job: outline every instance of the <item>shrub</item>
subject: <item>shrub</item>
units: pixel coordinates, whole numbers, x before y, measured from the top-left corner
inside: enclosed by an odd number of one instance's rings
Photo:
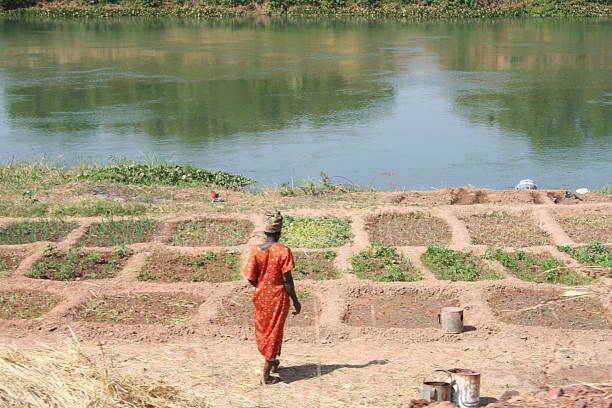
[[[423,263],[433,271],[437,273],[438,278],[442,280],[448,280],[473,281],[484,278],[487,279],[499,279],[502,277],[497,273],[484,268],[479,259],[470,253],[466,253],[450,249],[444,246],[429,246],[426,252],[422,257]]]
[[[15,9],[32,7],[36,4],[36,0],[0,0],[0,9],[7,10]]]

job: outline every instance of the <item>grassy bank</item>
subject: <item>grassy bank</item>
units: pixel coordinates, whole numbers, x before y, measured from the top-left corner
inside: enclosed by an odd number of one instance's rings
[[[182,0],[174,0],[166,2],[159,0],[83,0],[77,3],[46,3],[41,6],[29,0],[0,0],[0,16],[19,16],[57,18],[138,17],[190,17],[197,18],[220,17],[231,17],[255,15],[323,16],[327,15],[342,16],[388,17],[413,19],[466,18],[536,17],[575,16],[585,17],[612,16],[612,0],[602,0],[598,2],[549,0],[530,0],[515,3],[471,0],[426,0],[420,1],[402,0],[274,0],[258,3],[245,2],[241,0],[213,0],[209,2],[186,2]]]

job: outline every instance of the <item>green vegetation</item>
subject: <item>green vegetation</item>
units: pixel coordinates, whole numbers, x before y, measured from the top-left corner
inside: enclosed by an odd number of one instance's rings
[[[558,249],[568,254],[580,262],[586,265],[597,266],[601,266],[605,268],[611,268],[607,275],[611,278],[612,270],[612,248],[606,247],[601,243],[593,240],[589,245],[576,248],[573,248],[569,246],[560,246]]]
[[[234,246],[244,244],[253,230],[253,226],[251,222],[237,219],[230,220],[226,219],[206,219],[198,221],[178,223],[170,240],[170,244],[174,246],[187,246],[191,247],[212,246]]]
[[[414,268],[411,262],[402,255],[398,253],[395,248],[387,246],[382,243],[374,243],[368,250],[360,252],[351,258],[351,262],[352,270],[358,278],[384,282],[393,282],[397,281],[404,282],[410,282],[422,279],[420,271]]]
[[[147,212],[147,205],[140,203],[124,202],[106,201],[97,199],[95,200],[84,200],[68,203],[52,209],[52,214],[59,216],[79,216],[86,217],[101,216],[110,217],[115,216],[142,215]]]
[[[50,204],[46,203],[25,201],[20,201],[0,200],[0,216],[9,217],[42,217],[47,216]]]
[[[429,246],[421,258],[424,264],[431,270],[437,274],[437,278],[442,280],[463,281],[473,281],[483,279],[500,279],[503,277],[497,272],[489,269],[484,266],[478,257],[474,256],[473,254],[449,249],[445,246]]]
[[[612,183],[609,183],[593,191],[594,193],[607,194],[612,194]]]
[[[77,222],[70,222],[60,219],[54,219],[50,220],[30,221],[24,221],[10,224],[0,228],[0,245],[22,244],[43,241],[58,241],[64,237],[77,226]]]
[[[549,255],[537,255],[529,254],[523,251],[505,252],[502,249],[489,247],[483,256],[484,259],[491,259],[499,261],[502,265],[510,270],[519,279],[530,282],[545,283],[558,283],[568,285],[579,285],[591,283],[592,279],[581,276],[573,269],[565,266],[564,262]]]
[[[333,262],[337,255],[335,251],[326,251],[322,253],[320,252],[312,253],[314,252],[294,253],[294,260],[295,266],[292,274],[295,280],[311,279],[318,280],[335,279],[339,277],[339,271],[334,267]]]
[[[79,241],[79,244],[84,246],[105,247],[111,247],[151,241],[158,226],[156,222],[148,218],[139,218],[141,219],[119,220],[110,219],[99,223],[92,224],[84,235]]]
[[[281,240],[286,246],[297,248],[325,248],[338,247],[347,244],[352,240],[353,236],[351,229],[351,218],[347,217],[339,218],[330,216],[308,217],[296,217],[286,216],[284,219],[282,236]]]
[[[41,316],[58,303],[58,299],[51,295],[46,294],[42,292],[28,291],[7,291],[5,292],[0,292],[0,319],[8,320],[13,319],[33,319]]]
[[[29,276],[38,279],[47,279],[64,281],[78,279],[88,279],[109,278],[114,276],[121,266],[133,252],[127,248],[118,248],[113,254],[96,252],[90,252],[86,253],[79,247],[72,248],[65,252],[59,252],[55,246],[48,246],[42,259],[35,263]]]
[[[195,256],[182,255],[178,253],[170,252],[156,252],[148,259],[147,264],[140,273],[139,279],[145,281],[153,281],[176,282],[184,281],[197,282],[222,282],[241,279],[240,268],[240,257],[233,253],[217,253],[209,251],[201,255]]]
[[[142,164],[126,160],[117,160],[110,166],[84,166],[79,169],[76,175],[76,180],[84,180],[135,185],[162,185],[177,186],[194,185],[217,186],[228,189],[238,190],[256,181],[242,176],[219,171],[208,171],[190,165],[148,164]]]

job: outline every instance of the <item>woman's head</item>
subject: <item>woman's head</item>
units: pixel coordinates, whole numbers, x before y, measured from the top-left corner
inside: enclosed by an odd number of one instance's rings
[[[274,213],[267,213],[264,218],[264,232],[268,239],[272,239],[276,241],[280,238],[283,222],[283,217],[279,211],[275,211]]]

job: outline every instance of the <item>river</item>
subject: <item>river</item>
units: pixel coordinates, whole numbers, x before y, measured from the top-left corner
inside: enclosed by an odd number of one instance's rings
[[[153,154],[162,160],[243,174],[265,184],[314,179],[324,172],[339,182],[351,182],[388,189],[473,185],[492,188],[511,188],[522,178],[532,178],[543,188],[597,187],[612,180],[612,19],[535,19],[414,22],[397,20],[345,18],[254,18],[197,20],[150,19],[74,20],[0,19],[0,161],[45,159],[62,165],[87,161],[108,162],[111,155],[139,159]]]

